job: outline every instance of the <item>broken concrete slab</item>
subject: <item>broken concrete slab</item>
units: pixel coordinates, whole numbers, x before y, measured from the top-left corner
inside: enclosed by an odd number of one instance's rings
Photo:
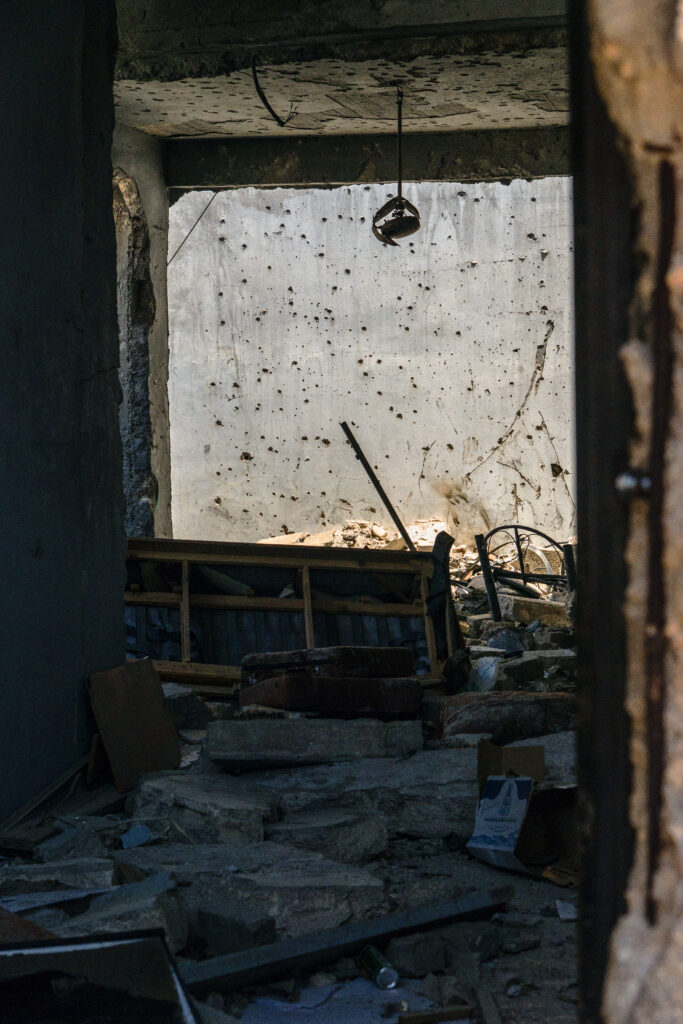
[[[162,684],[164,705],[177,729],[204,729],[212,717],[210,709],[204,701],[196,694],[192,688],[176,683],[171,682]]]
[[[541,650],[537,650],[533,653],[542,662],[545,671],[551,668],[560,668],[566,671],[575,671],[577,664],[577,651],[569,648],[560,648],[562,649]]]
[[[238,901],[214,896],[211,901],[201,902],[193,907],[192,922],[201,938],[206,942],[207,955],[212,956],[221,955],[248,949],[274,942],[276,938],[276,923],[272,917],[252,910]]]
[[[535,599],[518,596],[499,595],[500,609],[504,619],[528,625],[538,620],[543,624],[557,626],[570,626],[571,624],[564,602]]]
[[[514,741],[572,729],[576,725],[577,706],[576,697],[565,693],[533,693],[510,691],[506,692],[468,693],[450,697],[443,707],[441,720],[443,737],[446,741],[450,735],[469,732],[490,732],[494,742],[502,745]]]
[[[255,794],[249,797],[238,796],[231,788],[230,780],[221,774],[202,775],[176,771],[145,776],[129,801],[130,816],[154,823],[157,829],[165,823],[177,826],[170,831],[174,842],[253,842],[264,838],[264,821],[272,816],[272,809],[268,799]]]
[[[386,957],[401,977],[420,978],[437,971],[446,970],[451,964],[451,954],[450,945],[445,935],[434,932],[419,932],[397,937],[391,940],[384,951]]]
[[[543,678],[544,672],[544,664],[535,652],[526,652],[510,657],[505,657],[501,662],[501,667],[507,678],[517,685]],[[495,689],[504,689],[509,688],[497,683]]]
[[[135,884],[119,886],[103,896],[93,900],[88,910],[55,928],[56,933],[64,938],[97,934],[116,934],[120,932],[157,928],[164,930],[169,947],[174,954],[187,945],[188,931],[188,916],[176,893],[167,890],[174,884],[167,878],[160,882],[158,877]]]
[[[379,814],[365,815],[352,810],[330,807],[303,811],[289,815],[282,821],[265,827],[268,840],[322,853],[330,859],[344,863],[363,864],[380,854],[387,848],[388,834],[385,819]]]
[[[183,890],[183,898],[190,910],[208,899],[230,898],[274,918],[279,932],[290,935],[304,934],[325,927],[336,927],[351,916],[362,916],[381,904],[383,893],[383,883],[367,870],[334,862],[317,853],[264,841],[250,844],[174,844],[144,847],[115,853],[115,857],[123,878],[135,880],[158,871],[168,872],[177,882],[190,887]]]
[[[454,831],[470,834],[477,795],[477,759],[476,748],[421,751],[406,759],[383,759],[363,758],[352,762],[250,773],[249,778],[233,779],[234,791],[243,793],[260,792],[275,801],[284,818],[293,813],[332,805],[366,814],[381,814],[391,835],[442,837]]]
[[[22,893],[39,892],[50,888],[99,889],[109,888],[113,885],[114,862],[107,858],[84,858],[80,860],[53,861],[44,864],[26,863],[0,865],[0,896],[6,896]]]
[[[421,721],[382,722],[374,719],[348,721],[329,719],[254,719],[242,721],[223,721],[210,723],[207,730],[207,748],[210,758],[228,770],[242,770],[269,767],[330,763],[368,757],[373,758],[404,757],[422,749],[423,741]]]
[[[35,849],[33,854],[34,860],[45,862],[53,860],[63,860],[81,857],[96,858],[106,857],[110,846],[114,844],[116,831],[110,822],[106,822],[110,833],[109,840],[92,824],[87,820],[78,822],[72,826],[62,828],[57,834],[41,842]],[[97,823],[102,819],[92,819]]]

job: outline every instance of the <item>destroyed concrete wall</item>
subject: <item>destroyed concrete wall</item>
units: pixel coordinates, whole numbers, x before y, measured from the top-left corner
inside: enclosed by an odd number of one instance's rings
[[[112,162],[115,169],[115,220],[117,225],[121,380],[123,394],[121,426],[124,449],[124,483],[127,501],[127,531],[130,536],[150,535],[171,537],[170,435],[168,419],[168,316],[166,292],[166,272],[168,229],[168,203],[163,173],[161,148],[158,141],[130,128],[116,125],[112,150]],[[132,184],[124,184],[124,190],[134,208],[132,213],[121,210],[117,219],[117,196],[116,171]],[[128,253],[122,252],[127,243]]]
[[[115,34],[114,5],[106,0],[76,0],[64,6],[41,0],[10,0],[0,6],[0,62],[3,68],[3,130],[6,142],[2,167],[3,227],[0,244],[3,286],[0,301],[0,327],[4,369],[0,385],[0,428],[3,438],[0,466],[2,565],[6,587],[0,619],[3,656],[0,748],[3,784],[0,790],[0,821],[85,755],[90,739],[86,689],[86,674],[123,661],[122,596],[125,558],[118,407],[115,246],[111,207],[112,171],[110,153],[113,118],[112,87]]]
[[[500,184],[410,183],[405,190],[422,214],[422,231],[396,249],[381,246],[371,235],[371,217],[392,190],[384,185],[346,187],[334,190],[246,189],[219,193],[169,266],[170,378],[174,534],[182,537],[249,541],[289,531],[316,530],[352,517],[391,523],[338,426],[347,419],[405,521],[434,516],[446,521],[455,536],[471,540],[472,531],[515,520],[566,538],[574,531],[570,181],[564,177]],[[185,195],[171,208],[169,254],[176,252],[213,194],[200,192]]]

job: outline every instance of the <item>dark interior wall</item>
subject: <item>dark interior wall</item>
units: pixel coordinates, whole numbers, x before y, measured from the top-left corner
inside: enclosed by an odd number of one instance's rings
[[[0,87],[3,140],[0,173],[3,230],[0,234],[0,337],[4,367],[0,380],[0,539],[4,591],[0,606],[0,641],[3,657],[0,726],[0,820],[75,762],[88,747],[88,725],[85,680],[88,672],[121,662],[124,648],[122,604],[124,549],[115,281],[115,246],[111,196],[112,81],[115,40],[114,4],[109,0],[5,0],[0,6]]]

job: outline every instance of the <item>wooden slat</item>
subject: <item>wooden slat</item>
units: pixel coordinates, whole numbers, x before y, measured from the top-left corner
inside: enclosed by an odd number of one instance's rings
[[[304,616],[306,643],[307,648],[311,649],[315,647],[313,612],[311,597],[311,589],[309,568],[308,565],[304,565],[302,571],[302,590],[303,596]]]
[[[159,660],[154,660],[153,664],[159,674],[164,681],[170,681],[183,682],[194,677],[201,679],[208,684],[212,683],[229,685],[234,682],[238,682],[240,678],[240,667],[216,664],[205,664],[197,662],[179,662]]]
[[[431,674],[435,676],[439,674],[439,667],[433,621],[427,613],[427,602],[429,591],[429,586],[427,578],[423,575],[421,578],[421,589],[424,612],[425,633]]]
[[[320,548],[299,546],[288,548],[281,545],[243,544],[212,542],[175,541],[158,538],[129,539],[128,546],[128,558],[140,560],[185,561],[192,563],[208,563],[260,565],[274,567],[286,567],[294,569],[308,565],[312,568],[347,569],[384,572],[419,573],[431,576],[433,567],[429,552],[412,552],[377,549]]]
[[[214,594],[190,594],[190,606],[211,609],[269,611],[288,613],[300,612],[304,610],[304,600],[295,598],[248,597]],[[423,613],[422,604],[369,602],[330,598],[323,599],[312,596],[312,607],[314,612],[334,614],[354,614],[374,616],[405,617],[421,617]],[[126,592],[124,596],[125,603],[132,606],[169,607],[178,607],[180,603],[180,595],[161,593],[148,593]]]
[[[189,564],[187,560],[182,560],[182,589],[180,610],[181,626],[181,656],[183,661],[189,662],[191,654],[190,621],[189,575]]]

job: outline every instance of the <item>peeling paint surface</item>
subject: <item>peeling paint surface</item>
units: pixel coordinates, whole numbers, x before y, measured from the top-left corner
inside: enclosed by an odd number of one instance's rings
[[[252,540],[284,532],[321,529],[351,517],[390,522],[338,425],[347,420],[405,522],[433,516],[447,521],[456,538],[471,539],[472,531],[512,520],[534,525],[564,540],[574,532],[573,374],[571,348],[571,190],[569,178],[503,184],[409,183],[404,190],[423,218],[420,232],[393,250],[378,244],[369,231],[373,214],[391,193],[387,186],[350,186],[334,190],[246,189],[221,192],[188,237],[213,192],[186,193],[170,210],[169,255],[186,239],[169,266],[170,365],[169,380],[174,536],[190,538]]]

